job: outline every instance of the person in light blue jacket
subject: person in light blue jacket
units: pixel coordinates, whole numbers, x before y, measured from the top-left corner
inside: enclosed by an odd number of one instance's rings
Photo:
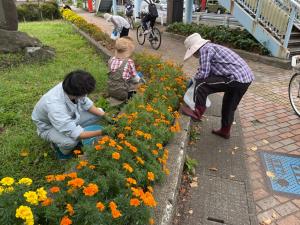
[[[105,113],[101,108],[97,108],[87,96],[89,94],[94,91],[96,82],[94,78],[90,73],[81,70],[77,70],[70,73],[65,77],[64,81],[58,84],[41,97],[41,99],[36,104],[32,113],[32,119],[36,126],[38,135],[43,139],[51,143],[54,148],[63,156],[67,156],[80,144],[81,140],[96,137],[102,134],[102,130],[86,131],[83,128],[90,125],[98,121]]]

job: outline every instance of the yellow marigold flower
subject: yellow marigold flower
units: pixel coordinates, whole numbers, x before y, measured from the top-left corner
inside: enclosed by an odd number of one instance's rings
[[[45,201],[43,200],[47,199],[47,191],[45,191],[43,187],[39,188],[38,188],[36,192],[37,192],[38,197],[38,201]]]
[[[4,186],[10,186],[14,183],[14,179],[11,177],[5,177],[1,179],[0,183]]]
[[[15,189],[11,186],[4,189],[6,190],[3,191],[8,192],[13,192],[14,190]]]
[[[55,176],[53,175],[47,175],[46,178],[47,182],[51,182],[55,180]]]
[[[160,149],[164,148],[163,147],[161,143],[157,143],[156,146]]]
[[[123,168],[129,172],[132,173],[133,172],[133,168],[127,163],[123,163]]]
[[[52,204],[53,200],[52,198],[48,198],[46,199],[42,202],[42,206],[48,206]]]
[[[29,186],[32,184],[32,179],[28,178],[21,178],[18,182],[18,184],[23,184]]]
[[[75,211],[74,213],[74,209],[72,205],[68,203],[66,206],[66,210],[68,211],[70,216],[74,215]]]
[[[25,220],[33,219],[33,214],[31,208],[27,206],[22,205],[20,206],[16,209],[16,215],[15,213],[16,218],[19,218]]]
[[[175,111],[173,114],[176,119],[180,118],[180,115],[178,111]]]
[[[60,188],[56,186],[52,187],[48,190],[52,193],[56,193],[60,191]]]
[[[113,152],[112,154],[112,158],[118,160],[120,159],[120,154],[117,152]]]
[[[138,205],[139,207],[140,203],[139,199],[135,198],[132,198],[130,201],[130,205],[133,206],[137,207]]]
[[[61,225],[71,225],[72,224],[72,220],[70,219],[66,216],[64,216],[61,221],[60,224]]]
[[[34,205],[37,205],[38,203],[38,196],[36,192],[32,191],[27,191],[29,192],[25,192],[23,196],[26,198],[26,201]]]
[[[140,163],[142,165],[144,165],[144,160],[141,158],[137,156],[136,158],[139,164]]]
[[[137,184],[136,180],[132,178],[128,178],[126,179],[128,183],[136,185],[134,184]]]
[[[95,195],[98,191],[98,186],[96,184],[90,183],[91,184],[87,184],[89,185],[83,189],[83,193],[87,196],[91,196]]]
[[[154,219],[152,218],[149,219],[149,224],[152,225],[156,224],[155,223]]]
[[[105,207],[103,203],[102,202],[98,202],[96,205],[96,207],[101,213],[105,208]]]
[[[68,185],[76,188],[77,186],[79,188],[80,187],[84,184],[84,180],[80,178],[77,178],[73,179],[69,181],[68,180]]]
[[[171,106],[168,106],[168,111],[170,112],[174,111],[173,110]]]
[[[163,170],[166,175],[169,175],[170,173],[169,169],[165,167],[164,168]]]
[[[118,136],[118,138],[123,140],[125,137],[126,136],[122,133],[121,133],[119,134],[118,134],[117,138]]]
[[[65,175],[63,174],[61,175],[56,175],[55,178],[56,181],[64,181],[65,179]]]
[[[153,181],[154,181],[155,177],[154,173],[152,172],[148,172],[147,174],[148,180]]]
[[[147,188],[152,194],[153,192],[153,188],[151,186],[147,186]]]
[[[156,150],[152,150],[152,152],[154,155],[158,155],[158,151]]]
[[[128,131],[132,130],[130,129],[132,128],[128,126],[127,125],[124,129]]]
[[[0,187],[0,196],[4,191],[5,189],[1,186]]]

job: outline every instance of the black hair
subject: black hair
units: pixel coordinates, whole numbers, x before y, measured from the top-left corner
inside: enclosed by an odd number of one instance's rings
[[[62,85],[63,86],[63,90],[69,95],[78,96],[83,96],[90,93],[94,91],[96,83],[96,81],[92,75],[88,72],[81,70],[75,70],[66,75]]]

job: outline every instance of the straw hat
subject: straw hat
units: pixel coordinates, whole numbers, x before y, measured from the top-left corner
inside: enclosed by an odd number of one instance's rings
[[[184,60],[186,60],[192,56],[196,51],[209,41],[210,40],[206,40],[201,37],[200,34],[196,33],[193,33],[193,34],[189,36],[185,39],[184,44],[187,50],[185,56],[184,55]]]
[[[118,58],[127,58],[131,56],[135,48],[135,46],[133,40],[129,37],[123,37],[116,40],[115,49],[115,56]]]
[[[112,15],[108,13],[105,13],[103,16],[106,21],[109,22],[111,21]]]

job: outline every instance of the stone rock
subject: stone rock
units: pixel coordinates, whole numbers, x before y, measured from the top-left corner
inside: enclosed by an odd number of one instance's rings
[[[31,60],[33,59],[37,61],[44,61],[53,58],[55,55],[55,50],[49,47],[26,47],[25,50],[25,56],[26,58]]]
[[[17,31],[18,29],[18,19],[16,6],[14,0],[0,0],[0,29],[8,30],[13,31]]]
[[[8,53],[19,52],[23,50],[27,47],[42,47],[42,43],[37,39],[30,36],[23,32],[15,31],[11,31],[0,29],[0,53]]]

